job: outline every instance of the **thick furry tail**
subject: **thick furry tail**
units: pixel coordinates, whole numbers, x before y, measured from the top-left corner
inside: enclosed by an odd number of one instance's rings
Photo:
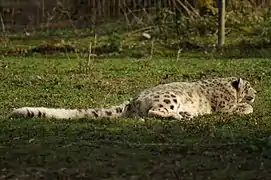
[[[129,103],[129,101],[126,101],[121,104],[116,106],[114,106],[107,108],[84,109],[72,109],[56,108],[36,107],[24,107],[13,110],[10,116],[11,117],[41,117],[49,119],[72,119],[93,118],[113,118],[124,117],[125,115],[126,107]]]

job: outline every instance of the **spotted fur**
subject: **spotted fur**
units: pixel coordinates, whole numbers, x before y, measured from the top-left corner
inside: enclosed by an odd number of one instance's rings
[[[232,114],[248,114],[253,113],[253,107],[250,105],[255,101],[256,92],[252,87],[249,82],[240,78],[232,77],[225,78],[210,79],[193,82],[175,82],[166,84],[162,84],[142,91],[136,96],[130,100],[126,101],[119,105],[106,108],[84,109],[62,109],[39,107],[25,107],[14,110],[10,116],[37,117],[51,118],[58,119],[69,119],[92,118],[108,118],[131,117],[147,117],[168,118],[180,120],[189,120],[195,117],[216,112]]]

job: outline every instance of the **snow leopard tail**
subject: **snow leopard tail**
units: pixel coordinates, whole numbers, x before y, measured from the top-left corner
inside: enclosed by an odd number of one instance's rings
[[[11,117],[25,117],[29,118],[34,117],[41,117],[49,119],[75,119],[90,118],[94,119],[95,118],[112,118],[125,117],[126,109],[126,108],[129,104],[129,101],[126,101],[121,104],[116,106],[112,106],[108,108],[103,108],[83,109],[74,109],[56,108],[36,107],[24,107],[16,109],[13,110],[10,116]]]

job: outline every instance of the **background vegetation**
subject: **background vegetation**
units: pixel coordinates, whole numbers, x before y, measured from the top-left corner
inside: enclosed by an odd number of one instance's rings
[[[84,54],[88,54],[91,46],[91,54],[98,56],[113,56],[120,55],[124,56],[141,57],[157,55],[160,56],[174,56],[185,51],[198,51],[208,53],[212,53],[216,51],[217,38],[217,29],[218,23],[216,1],[210,0],[187,1],[175,0],[147,1],[133,0],[116,0],[106,1],[82,0],[78,1],[68,0],[58,0],[44,1],[40,0],[33,4],[27,1],[3,1],[0,5],[0,12],[2,32],[0,54],[17,54],[30,55],[34,53],[71,52],[76,52]],[[248,56],[267,57],[270,53],[270,31],[271,23],[270,8],[271,4],[270,0],[261,1],[257,0],[250,0],[234,1],[228,0],[226,5],[226,45],[223,52],[226,57],[241,57]],[[145,37],[144,33],[150,36],[150,39]],[[17,32],[15,36],[9,32]]]

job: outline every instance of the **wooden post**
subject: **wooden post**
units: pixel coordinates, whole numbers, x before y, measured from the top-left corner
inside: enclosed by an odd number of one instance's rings
[[[225,0],[218,0],[218,26],[219,24],[218,31],[218,47],[220,50],[223,46],[225,41]]]

